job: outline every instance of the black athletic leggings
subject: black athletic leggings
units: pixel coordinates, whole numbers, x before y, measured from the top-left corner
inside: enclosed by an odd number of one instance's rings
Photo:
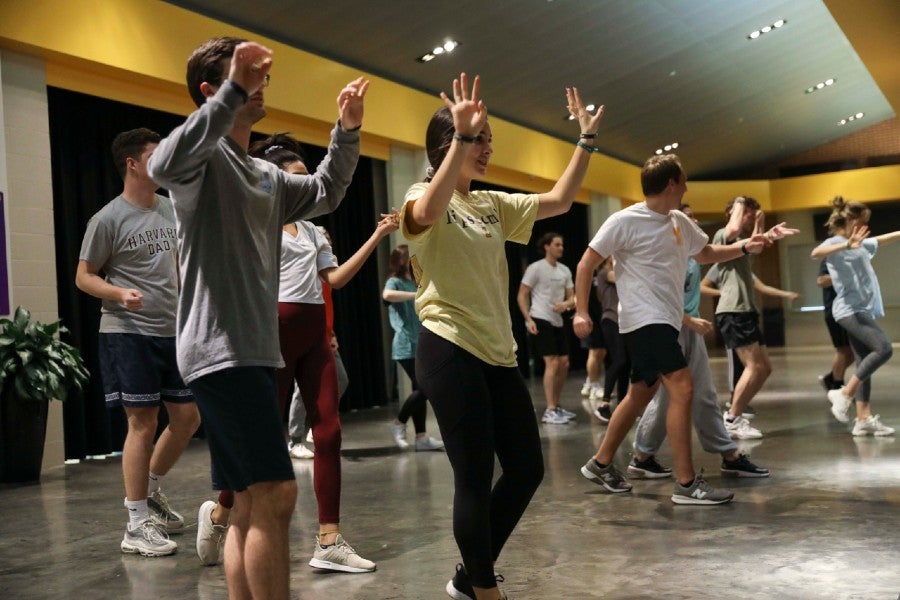
[[[410,379],[413,390],[401,406],[397,419],[404,424],[412,417],[416,434],[423,433],[426,431],[426,406],[427,398],[424,393],[420,390],[416,379],[415,368],[415,359],[410,358],[408,359],[401,359],[396,361],[403,369]]]
[[[602,319],[600,323],[608,353],[611,358],[610,363],[606,370],[604,385],[604,399],[607,400],[611,398],[614,386],[617,390],[617,402],[621,403],[627,393],[631,372],[630,362],[624,340],[619,331],[618,323],[609,319]]]
[[[454,474],[455,490],[453,514],[454,535],[467,573],[474,586],[488,588],[496,586],[493,564],[526,508],[543,477],[544,467],[538,428],[531,397],[517,368],[489,365],[458,346],[423,328],[418,341],[416,365],[418,381],[431,402]],[[503,473],[491,489],[496,454]]]

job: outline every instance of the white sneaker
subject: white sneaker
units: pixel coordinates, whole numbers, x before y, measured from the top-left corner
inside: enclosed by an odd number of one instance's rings
[[[370,572],[376,570],[376,564],[359,556],[353,548],[338,534],[336,541],[333,545],[322,547],[317,539],[313,558],[309,562],[310,566],[315,568],[352,573]]]
[[[751,426],[748,420],[742,416],[738,417],[733,421],[729,421],[726,413],[723,417],[725,427],[731,438],[739,440],[756,439],[762,438],[763,434],[757,429]]]
[[[196,550],[201,563],[206,566],[212,566],[218,562],[227,532],[228,526],[219,525],[212,522],[211,515],[216,505],[215,501],[205,501],[200,507],[198,515],[198,526],[196,544]]]
[[[314,443],[313,433],[311,427],[307,434],[306,438],[306,442],[310,443]]]
[[[888,436],[894,434],[895,429],[882,424],[879,415],[870,416],[863,420],[855,419],[852,431],[852,436],[866,436],[870,435],[879,436]]]
[[[297,443],[290,446],[289,450],[289,454],[291,458],[304,460],[305,459],[313,459],[315,455],[313,451],[308,448],[302,443]]]
[[[166,533],[180,532],[183,528],[185,523],[182,515],[172,509],[166,496],[159,488],[148,496],[147,500],[150,517],[153,521],[162,527]]]
[[[424,436],[415,440],[415,451],[435,451],[442,450],[444,446],[443,442],[430,436]]]
[[[120,546],[122,553],[131,553],[149,557],[154,557],[170,555],[175,553],[177,549],[177,544],[169,539],[163,527],[151,519],[147,519],[140,524],[137,529],[131,530],[126,526],[126,531]]]
[[[592,402],[599,402],[603,400],[603,395],[604,391],[603,388],[598,385],[592,387],[590,392],[589,397]]]
[[[554,410],[558,413],[566,417],[570,420],[574,420],[577,415],[573,412],[565,409],[558,405]]]
[[[843,423],[848,423],[850,419],[849,416],[849,409],[853,403],[853,399],[844,395],[843,389],[837,389],[827,391],[827,399],[832,403],[831,411],[834,417],[839,421]]]
[[[390,422],[389,426],[393,438],[395,442],[400,449],[405,449],[409,448],[409,444],[406,439],[406,424],[397,422]]]
[[[581,396],[585,397],[589,396],[591,392],[592,384],[588,379],[587,381],[585,381],[581,389]]]
[[[542,422],[548,424],[566,424],[570,422],[570,419],[561,413],[556,410],[552,409],[546,409],[544,413],[542,418]]]

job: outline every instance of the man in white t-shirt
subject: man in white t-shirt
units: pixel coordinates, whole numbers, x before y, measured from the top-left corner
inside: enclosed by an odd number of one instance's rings
[[[561,313],[574,309],[574,288],[570,269],[559,262],[564,252],[563,237],[557,233],[547,232],[539,240],[538,245],[545,252],[545,258],[529,265],[524,273],[517,297],[518,305],[525,319],[526,327],[532,339],[534,351],[543,357],[545,365],[543,383],[547,406],[541,421],[550,424],[567,424],[575,418],[575,413],[563,409],[559,406],[561,391],[569,370],[568,341]]]
[[[692,256],[700,263],[719,262],[750,253],[759,253],[769,241],[761,235],[730,246],[707,245],[708,236],[678,208],[687,189],[686,176],[676,155],[651,156],[642,167],[641,180],[645,201],[614,214],[605,222],[587,248],[576,270],[576,313],[573,323],[576,335],[584,337],[594,327],[586,308],[592,274],[605,256],[616,255],[615,271],[619,298],[619,325],[632,363],[631,384],[628,393],[614,412],[599,450],[581,469],[582,475],[612,492],[628,492],[632,487],[612,464],[617,449],[662,382],[671,399],[666,424],[673,455],[676,480],[672,502],[680,504],[724,504],[733,498],[733,492],[713,488],[694,472],[691,454],[691,401],[693,390],[691,375],[677,339],[683,316],[683,287],[688,258]]]

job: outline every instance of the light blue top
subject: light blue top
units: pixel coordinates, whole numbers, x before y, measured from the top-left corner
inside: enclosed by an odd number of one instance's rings
[[[871,262],[877,251],[878,243],[876,239],[871,238],[863,240],[862,245],[856,249],[842,250],[827,257],[825,261],[837,296],[832,306],[832,315],[836,321],[860,313],[866,314],[872,318],[879,318],[885,315],[879,284]],[[846,244],[847,238],[843,236],[833,236],[822,243],[819,247],[837,244]]]
[[[689,257],[684,286],[684,312],[693,317],[699,317],[700,294],[701,268],[698,262]]]
[[[388,304],[388,310],[389,320],[394,333],[392,344],[392,359],[397,360],[415,358],[417,341],[421,325],[415,310],[414,301],[410,300],[405,302],[393,302]],[[385,284],[385,289],[412,292],[417,292],[417,286],[413,281],[397,277],[390,277]]]

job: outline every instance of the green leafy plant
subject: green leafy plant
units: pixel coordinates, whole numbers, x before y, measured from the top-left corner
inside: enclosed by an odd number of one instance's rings
[[[30,312],[20,306],[16,310],[13,319],[0,319],[0,389],[21,400],[37,402],[50,399],[65,400],[72,388],[80,389],[87,380],[89,375],[79,351],[57,337],[68,330],[58,322],[43,324],[31,318]]]

